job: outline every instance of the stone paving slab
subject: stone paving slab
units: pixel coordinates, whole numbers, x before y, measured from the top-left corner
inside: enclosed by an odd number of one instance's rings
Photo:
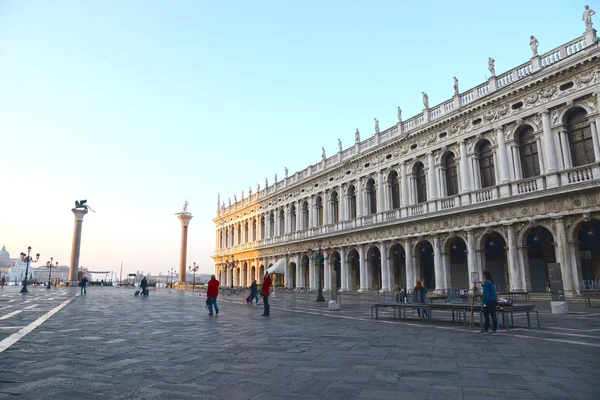
[[[315,302],[313,294],[278,293],[271,301],[271,318],[260,317],[262,306],[246,306],[243,293],[219,296],[220,315],[209,317],[204,306],[205,294],[179,291],[153,290],[148,298],[134,297],[131,288],[92,287],[86,296],[78,296],[79,288],[57,288],[53,296],[42,290],[23,297],[15,287],[0,293],[0,317],[36,304],[40,311],[23,311],[0,321],[0,340],[10,337],[12,327],[31,323],[70,297],[75,299],[30,333],[0,354],[0,398],[95,399],[373,399],[406,398],[416,399],[547,398],[600,399],[597,379],[600,362],[600,312],[581,309],[566,316],[555,316],[545,311],[546,304],[540,304],[542,329],[515,329],[495,336],[478,334],[442,315],[436,325],[418,321],[401,322],[382,312],[378,321],[369,318],[373,297],[344,295],[340,312],[327,311],[326,304]]]

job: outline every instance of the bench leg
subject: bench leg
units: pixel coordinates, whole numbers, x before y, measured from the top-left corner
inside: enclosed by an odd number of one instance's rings
[[[530,313],[531,312],[526,312],[527,318],[528,328],[531,328]]]

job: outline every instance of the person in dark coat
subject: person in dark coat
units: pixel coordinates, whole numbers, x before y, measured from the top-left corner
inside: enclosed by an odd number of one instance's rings
[[[80,288],[81,286],[80,294],[87,294],[86,286],[87,287],[88,280],[84,275],[79,284]]]
[[[261,316],[270,316],[270,308],[268,300],[270,292],[271,280],[269,273],[267,272],[264,277],[262,286],[261,293],[263,297],[264,308],[264,312]]]
[[[143,278],[140,283],[141,291],[141,296],[146,295],[146,292],[148,285],[146,277],[143,277]]]
[[[423,288],[421,281],[417,281],[414,290],[413,295],[413,299],[414,303],[421,304],[426,304],[426,296],[427,290],[424,286]],[[424,317],[428,317],[428,310],[424,308],[423,311],[423,315]],[[421,317],[421,309],[417,307],[418,316]]]
[[[491,334],[496,334],[496,330],[498,325],[496,310],[497,302],[496,290],[494,282],[492,276],[490,272],[486,270],[487,271],[483,271],[484,281],[482,285],[483,293],[483,297],[482,301],[484,317],[485,320],[484,329],[481,333],[489,333],[490,319],[490,315],[492,320],[492,329]]]
[[[251,295],[250,293],[248,304],[251,305],[254,298],[255,300],[256,298],[256,303],[258,306],[259,302],[258,289],[257,285],[256,280],[253,280],[252,284],[250,285]]]

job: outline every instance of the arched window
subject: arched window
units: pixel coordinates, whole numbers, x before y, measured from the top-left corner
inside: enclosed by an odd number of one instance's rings
[[[352,185],[348,187],[349,208],[350,219],[355,219],[357,216],[356,195],[355,187]]]
[[[261,236],[261,239],[264,239],[266,234],[265,231],[265,219],[264,217],[260,217]]]
[[[270,212],[269,217],[269,237],[273,237],[275,233],[274,228],[275,230],[275,216],[273,212]]]
[[[388,184],[390,188],[391,202],[392,209],[400,209],[400,195],[399,184],[398,173],[395,171],[391,171],[388,177]]]
[[[587,119],[587,115],[584,109],[577,109],[576,111],[572,112],[567,121],[568,136],[571,155],[574,167],[585,165],[593,163],[595,159],[592,139],[590,123]]]
[[[369,179],[366,184],[367,202],[369,208],[368,210],[368,214],[376,214],[377,212],[377,194],[376,187],[374,179]]]
[[[244,243],[248,243],[249,239],[249,227],[248,222],[245,222],[244,229]]]
[[[540,174],[539,158],[536,139],[533,133],[533,127],[528,126],[519,132],[518,141],[523,178],[529,178],[541,175]]]
[[[479,165],[480,169],[481,181],[482,188],[490,187],[495,185],[495,181],[494,160],[490,142],[485,140],[480,143],[479,148]]]
[[[335,223],[339,222],[339,200],[337,191],[333,191],[331,194],[331,213],[332,211],[331,219],[331,223]]]
[[[322,226],[323,224],[323,204],[321,196],[317,196],[316,200],[315,201],[315,209],[317,216],[317,226]]]
[[[453,196],[458,194],[458,177],[456,161],[455,156],[452,152],[448,152],[445,157],[443,166],[445,175],[446,189],[446,196]]]
[[[295,232],[297,228],[296,225],[296,209],[295,205],[292,205],[290,209],[290,232]]]
[[[302,214],[303,222],[302,229],[304,230],[308,229],[309,225],[309,208],[307,200],[306,202],[305,200],[302,206]]]
[[[427,200],[427,185],[424,167],[423,163],[418,162],[414,168],[416,188],[417,198],[417,203],[425,203]]]
[[[285,214],[284,209],[281,209],[279,212],[278,224],[279,226],[279,235],[284,235],[285,233]]]

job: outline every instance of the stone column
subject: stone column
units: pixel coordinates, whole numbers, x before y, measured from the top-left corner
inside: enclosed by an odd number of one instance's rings
[[[546,161],[546,172],[550,174],[556,173],[558,169],[557,166],[556,150],[550,120],[549,111],[546,110],[541,113],[543,130],[544,152],[544,158]],[[546,177],[547,188],[552,188],[558,186],[558,180],[556,175],[551,175]]]
[[[383,181],[383,175],[381,170],[380,170],[378,171],[377,172],[377,213],[380,213],[386,210],[384,204],[385,194],[384,196]]]
[[[70,210],[74,213],[74,229],[72,245],[71,258],[69,274],[69,281],[71,286],[74,286],[78,280],[77,275],[79,268],[80,247],[81,243],[82,228],[83,218],[88,212],[88,208],[80,209],[74,208]]]
[[[471,280],[471,276],[473,272],[479,273],[479,267],[477,261],[477,255],[475,237],[475,233],[473,229],[469,229],[471,230],[467,230],[467,256],[469,276],[469,281]],[[472,290],[472,284],[471,282],[470,290]]]
[[[341,283],[341,291],[347,291],[349,290],[348,281],[348,268],[346,264],[346,248],[342,247],[339,252],[340,254],[340,258],[341,278],[342,282]]]
[[[564,158],[563,160],[564,164],[564,168],[567,169],[573,168],[573,164],[570,150],[570,146],[566,130],[561,128],[558,132],[560,138],[561,148]]]
[[[331,277],[331,265],[329,261],[329,257],[325,253],[324,258],[324,284],[323,286],[325,291],[330,291],[332,290]]]
[[[362,216],[364,215],[363,204],[363,196],[362,183],[360,177],[356,182],[355,192],[357,204],[357,218]]]
[[[557,234],[555,247],[556,261],[560,263],[565,295],[570,294],[570,295],[575,294],[574,279],[573,269],[570,265],[567,237],[563,217],[555,219],[555,221]]]
[[[347,199],[345,194],[344,193],[344,189],[341,184],[339,187],[338,201],[339,203],[339,221],[343,221],[347,220],[346,209],[346,205]]]
[[[498,126],[496,129],[498,146],[499,175],[500,184],[504,184],[510,182],[509,168],[507,152],[505,140],[504,131],[502,126]],[[505,188],[506,189],[500,188],[500,196],[505,197],[510,195],[510,191],[506,185]]]
[[[381,257],[381,261],[382,279],[381,290],[388,292],[390,291],[390,279],[389,262],[386,249],[386,243],[381,241],[378,245]]]
[[[437,200],[437,182],[435,170],[435,160],[433,152],[429,152],[428,155],[428,180],[429,196],[429,200]]]
[[[416,283],[416,276],[412,251],[412,241],[409,239],[407,239],[404,244],[405,253],[406,275],[407,282],[406,285],[408,290],[413,289]]]
[[[524,289],[522,285],[523,279],[523,275],[522,266],[519,261],[518,256],[518,249],[514,226],[511,224],[507,225],[508,245],[508,257],[510,280],[510,290],[522,292]]]
[[[314,258],[311,256],[309,256],[309,286],[310,290],[316,290],[315,279],[315,268],[316,270],[315,262]]]
[[[330,195],[328,190],[324,190],[322,199],[323,215],[323,224],[321,225],[325,226],[329,224],[330,222],[330,203],[329,199]]]
[[[190,220],[194,217],[188,213],[181,213],[176,215],[181,223],[182,231],[181,231],[180,254],[179,277],[179,283],[186,283],[186,269],[187,247],[187,239],[188,227]]]
[[[409,203],[409,194],[407,177],[406,170],[406,165],[403,161],[400,165],[401,169],[401,206],[403,207],[407,207]]]
[[[365,252],[364,245],[358,245],[359,260],[360,282],[359,288],[360,286],[359,292],[361,292],[367,290],[367,276],[366,278],[367,272],[366,267]]]
[[[442,261],[443,281],[443,289],[446,290],[450,288],[451,288],[451,278],[450,265],[451,261],[450,258],[450,254],[442,249],[441,257]]]
[[[435,282],[435,291],[439,293],[443,292],[443,284],[444,274],[442,266],[442,256],[440,240],[438,235],[433,235],[434,247],[434,260]]]
[[[298,200],[296,208],[296,231],[298,231],[303,230],[302,225],[301,227],[302,215],[302,200]]]

